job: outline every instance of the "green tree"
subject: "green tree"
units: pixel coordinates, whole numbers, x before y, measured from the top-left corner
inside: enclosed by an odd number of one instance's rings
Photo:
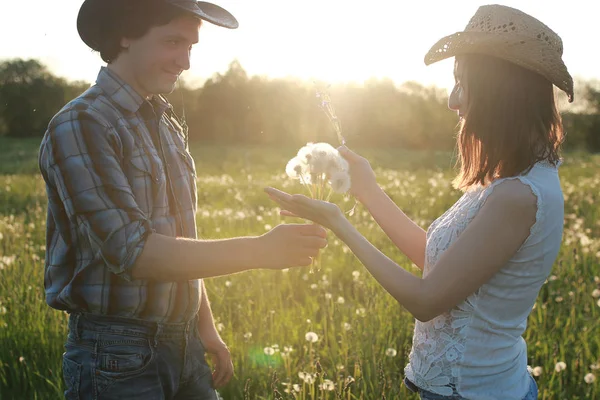
[[[14,137],[29,137],[43,134],[51,118],[66,102],[75,97],[89,85],[79,82],[70,83],[53,75],[38,60],[25,60],[17,59],[0,63],[0,135],[6,135]]]

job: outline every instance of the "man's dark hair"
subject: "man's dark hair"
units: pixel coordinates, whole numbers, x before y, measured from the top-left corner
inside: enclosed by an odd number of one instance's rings
[[[98,49],[103,60],[108,63],[115,61],[118,56],[123,50],[120,43],[122,38],[137,39],[142,37],[153,27],[166,25],[174,19],[190,14],[175,6],[169,4],[163,0],[121,0],[112,3],[114,4],[111,8],[109,22],[102,27],[101,38]]]

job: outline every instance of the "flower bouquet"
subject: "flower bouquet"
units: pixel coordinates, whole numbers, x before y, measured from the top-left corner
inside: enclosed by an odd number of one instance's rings
[[[310,197],[319,200],[329,201],[333,193],[338,193],[345,194],[350,190],[351,184],[348,162],[341,156],[337,149],[327,143],[309,143],[298,151],[297,155],[288,162],[286,168],[286,174],[291,178],[299,181],[307,190]],[[313,259],[311,271],[313,273],[314,266],[319,264],[320,255],[317,260]]]

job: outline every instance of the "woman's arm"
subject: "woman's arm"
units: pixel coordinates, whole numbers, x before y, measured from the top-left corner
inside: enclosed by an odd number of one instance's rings
[[[341,219],[332,229],[348,246],[367,268],[374,277],[393,297],[419,320],[428,321],[457,305],[490,279],[497,271],[501,269],[518,250],[529,234],[530,228],[535,221],[536,211],[536,199],[527,186],[518,181],[507,181],[497,186],[478,214],[454,243],[442,255],[430,273],[423,279],[416,277],[396,264],[372,245],[345,219]]]
[[[389,197],[379,186],[370,192],[362,201],[380,227],[396,246],[401,251],[416,265],[423,271],[424,265],[426,242],[426,232],[406,215]]]
[[[271,197],[284,208],[283,215],[293,215],[309,219],[315,222],[328,227],[352,250],[373,276],[397,301],[419,320],[428,321],[457,305],[485,283],[510,260],[528,236],[536,217],[536,199],[529,187],[518,181],[507,181],[496,186],[476,216],[458,238],[443,254],[427,276],[423,278],[415,276],[395,263],[364,238],[333,204],[310,199],[300,195],[293,196],[271,189],[267,190]]]
[[[399,207],[392,201],[376,182],[375,175],[368,160],[343,146],[337,150],[348,161],[352,183],[351,192],[368,210],[378,224],[395,245],[401,251],[416,265],[423,271],[426,242],[426,232],[401,211]]]

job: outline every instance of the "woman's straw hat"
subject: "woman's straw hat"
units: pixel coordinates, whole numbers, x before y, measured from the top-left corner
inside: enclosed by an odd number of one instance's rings
[[[533,17],[516,9],[499,5],[486,5],[480,7],[470,21],[464,31],[447,36],[438,41],[427,53],[424,60],[426,65],[451,57],[464,54],[482,54],[501,58],[542,75],[560,89],[567,93],[569,102],[573,102],[573,80],[562,59],[563,47],[561,38],[547,26]]]

